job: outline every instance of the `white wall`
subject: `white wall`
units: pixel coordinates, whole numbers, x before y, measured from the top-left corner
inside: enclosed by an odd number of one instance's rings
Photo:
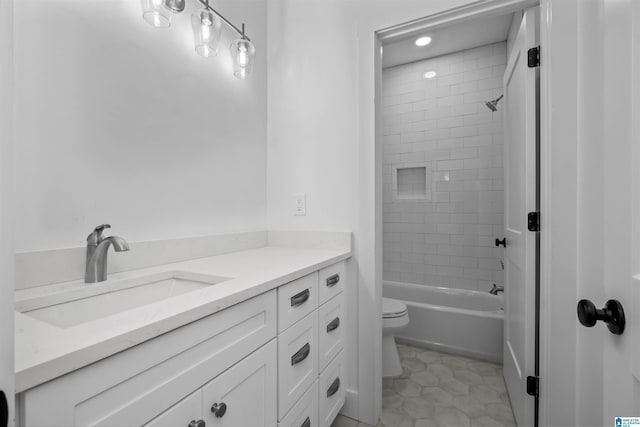
[[[376,52],[375,31],[472,2],[465,0],[436,0],[427,2],[419,0],[346,1],[342,0],[270,0],[268,11],[269,65],[268,186],[267,225],[269,229],[352,230],[354,234],[354,257],[350,267],[351,287],[348,294],[350,310],[357,311],[358,325],[349,331],[349,342],[358,343],[357,350],[348,355],[350,376],[348,387],[359,395],[349,395],[346,413],[375,425],[381,405],[381,379],[374,374],[380,372],[380,302],[382,273],[381,242],[375,242],[375,229],[381,226],[380,212],[376,212],[376,166],[374,97]],[[294,193],[306,193],[308,216],[293,217],[293,197]]]
[[[94,225],[107,222],[113,226],[112,232],[131,241],[154,240],[265,228],[266,184],[266,2],[261,0],[220,0],[215,7],[237,25],[245,21],[257,51],[254,73],[246,82],[233,77],[228,45],[237,34],[225,28],[217,59],[204,59],[195,54],[192,42],[189,11],[198,3],[189,1],[186,13],[176,16],[170,29],[154,29],[142,20],[139,0],[22,0],[15,5],[15,89],[17,93],[15,111],[16,252],[83,246]]]
[[[499,111],[491,112],[484,103],[497,98],[502,92],[502,80],[506,64],[506,42],[501,42],[385,69],[383,79],[383,278],[387,280],[488,292],[493,283],[502,285],[503,271],[500,264],[504,249],[495,247],[494,238],[503,238],[503,156],[502,103],[498,104]],[[399,170],[418,167],[430,173],[422,179],[421,197],[399,194],[402,185]],[[437,76],[428,80],[422,76],[427,71],[437,71]]]
[[[0,0],[0,237],[0,390],[5,391],[10,407],[10,420],[13,418],[14,362],[14,347],[13,343],[14,329],[13,302],[13,247],[12,224],[12,208],[13,202],[12,183],[13,113],[13,32],[14,28],[13,15],[14,4],[13,0]],[[9,426],[14,424],[10,421]]]

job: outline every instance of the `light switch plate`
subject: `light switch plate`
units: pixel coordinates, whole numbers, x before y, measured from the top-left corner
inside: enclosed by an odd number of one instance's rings
[[[302,194],[294,194],[294,215],[297,216],[305,216],[306,214],[306,194],[300,193]]]

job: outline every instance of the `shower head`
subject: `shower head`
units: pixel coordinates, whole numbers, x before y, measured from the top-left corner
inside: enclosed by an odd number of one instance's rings
[[[490,101],[485,102],[485,105],[493,112],[497,111],[497,106],[498,102],[502,99],[504,95],[500,95],[497,99]]]

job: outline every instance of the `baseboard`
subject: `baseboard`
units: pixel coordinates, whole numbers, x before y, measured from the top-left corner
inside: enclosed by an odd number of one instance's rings
[[[344,405],[340,412],[340,414],[353,419],[358,420],[358,392],[347,388],[346,393],[346,400]]]

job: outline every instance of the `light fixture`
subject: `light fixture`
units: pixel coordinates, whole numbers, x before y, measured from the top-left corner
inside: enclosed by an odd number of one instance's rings
[[[170,27],[172,17],[170,11],[164,7],[164,0],[143,0],[141,1],[143,13],[143,18],[146,22],[155,27]]]
[[[244,33],[244,25],[243,23],[242,28],[241,38],[233,41],[230,47],[232,57],[234,65],[234,75],[240,79],[245,79],[251,72],[254,60],[255,52],[255,47],[246,36]]]
[[[195,47],[195,51],[200,55],[204,57],[212,57],[217,55],[218,51],[217,47],[220,39],[222,26],[222,20],[208,9],[200,9],[193,13],[191,18]]]
[[[423,77],[426,79],[430,79],[436,77],[437,75],[436,71],[428,71],[424,73]]]
[[[223,22],[238,33],[241,37],[231,43],[230,48],[234,65],[234,75],[240,79],[244,79],[251,73],[255,55],[255,48],[249,37],[245,35],[244,23],[241,31],[222,15],[209,5],[209,0],[197,0],[205,7],[193,13],[191,18],[195,49],[198,54],[205,57],[217,56],[218,51],[217,46],[220,40],[222,26]],[[155,27],[169,27],[172,19],[172,13],[177,14],[183,12],[186,6],[186,0],[141,0],[144,21]]]
[[[164,4],[165,8],[169,9],[172,13],[180,13],[185,9],[186,3],[185,5],[185,0],[164,0]]]
[[[431,43],[432,40],[431,37],[425,36],[417,39],[416,38],[415,45],[421,47],[422,47],[427,45]]]

